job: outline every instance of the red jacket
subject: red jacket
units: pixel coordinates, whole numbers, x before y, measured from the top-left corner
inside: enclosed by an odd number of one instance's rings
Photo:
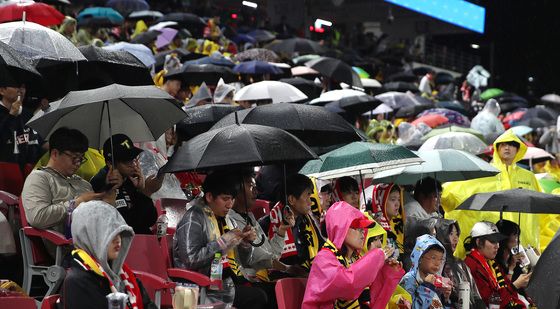
[[[498,290],[501,300],[500,308],[525,308],[524,303],[520,300],[517,292],[511,281],[504,275],[504,279],[506,286],[501,288],[495,288],[496,284],[492,282],[493,278],[488,274],[485,268],[480,261],[468,254],[465,259],[465,262],[469,268],[478,288],[481,298],[488,306],[489,300],[494,293]],[[503,275],[504,273],[500,265],[498,266]]]

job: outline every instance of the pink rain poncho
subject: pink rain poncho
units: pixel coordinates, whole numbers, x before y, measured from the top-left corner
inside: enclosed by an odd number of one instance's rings
[[[346,267],[340,262],[332,251],[324,247],[314,259],[308,279],[302,308],[333,308],[337,300],[352,300],[357,299],[366,287],[370,288],[371,299],[370,308],[384,309],[399,281],[404,274],[402,269],[397,270],[386,264],[383,251],[379,249],[373,249],[353,263]],[[359,211],[345,202],[337,202],[330,207],[326,215],[326,226],[330,241],[339,250],[343,247],[346,235],[352,223],[357,220],[369,220]]]

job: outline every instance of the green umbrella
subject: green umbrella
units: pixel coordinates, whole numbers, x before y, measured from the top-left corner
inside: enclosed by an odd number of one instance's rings
[[[492,98],[499,96],[504,93],[504,91],[498,88],[490,88],[481,93],[480,98],[485,101]]]
[[[316,59],[321,57],[321,56],[313,54],[307,54],[309,55],[304,55],[293,58],[292,61],[296,64],[302,64],[308,61]]]
[[[545,193],[551,193],[554,189],[559,188],[560,188],[560,182],[557,181],[552,179],[547,179],[543,178],[538,180],[541,186]]]
[[[431,177],[441,182],[466,180],[470,179],[493,176],[499,173],[498,169],[481,159],[471,154],[464,151],[452,149],[439,149],[433,150],[415,152],[424,162],[419,165],[405,167],[401,173],[393,176],[375,178],[373,182],[380,183],[396,183],[402,185],[413,185],[419,180],[427,177]]]
[[[402,146],[380,144],[376,144],[365,142],[354,142],[320,156],[320,159],[308,161],[304,167],[300,170],[300,173],[313,177],[324,179],[330,179],[345,176],[365,175],[368,176],[374,175],[379,172],[390,170],[397,173],[409,165],[421,164],[422,160],[411,151]]]
[[[352,68],[360,77],[361,78],[369,78],[370,76],[368,72],[367,72],[363,69],[359,67],[353,66]]]
[[[449,127],[434,129],[429,132],[429,133],[422,137],[423,142],[431,137],[439,135],[450,132],[461,132],[470,133],[476,136],[486,143],[486,142],[483,135],[480,131],[474,129],[457,126],[449,126]]]

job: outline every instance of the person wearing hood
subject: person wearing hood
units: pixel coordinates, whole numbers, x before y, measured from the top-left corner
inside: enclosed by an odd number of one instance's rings
[[[210,104],[212,103],[212,95],[208,87],[204,81],[188,102],[183,108],[185,110],[188,108]]]
[[[486,304],[482,301],[475,282],[470,271],[465,262],[455,257],[453,254],[457,246],[459,240],[460,230],[459,225],[456,221],[440,218],[436,222],[435,227],[437,240],[442,243],[446,251],[446,261],[444,265],[443,272],[444,277],[451,279],[455,288],[451,291],[450,300],[453,308],[460,308],[459,297],[459,291],[458,289],[461,283],[466,282],[469,284],[470,289],[470,303],[469,308],[478,309],[482,309],[486,308]]]
[[[516,164],[521,160],[527,151],[527,147],[517,136],[511,128],[496,139],[493,145],[494,151],[492,165],[501,172],[494,176],[463,181],[449,182],[443,186],[442,199],[442,206],[446,213],[446,218],[455,220],[459,223],[462,230],[470,230],[475,223],[482,220],[497,222],[500,218],[500,212],[485,212],[477,213],[454,210],[459,205],[473,194],[485,192],[491,192],[521,188],[542,192],[540,185],[533,173],[520,167]],[[547,243],[540,240],[539,214],[521,214],[520,224],[524,229],[521,239],[521,243],[540,244],[539,248],[544,250]],[[460,237],[459,245],[455,256],[464,257],[465,251],[462,245],[466,237]],[[518,213],[503,213],[503,218],[512,221],[518,221]],[[542,224],[558,224],[554,221]]]
[[[60,33],[69,40],[75,45],[77,44],[77,33],[76,29],[77,25],[77,20],[73,18],[70,16],[65,16],[65,17],[61,25],[58,30],[59,34]]]
[[[493,99],[489,99],[486,103],[483,109],[472,119],[471,124],[471,128],[476,130],[482,133],[487,141],[491,142],[498,136],[504,133],[505,129],[502,123],[498,118],[501,110],[499,105],[497,101]]]
[[[471,231],[470,235],[465,241],[465,248],[470,251],[465,259],[465,263],[469,268],[474,279],[481,297],[485,304],[489,305],[492,298],[499,296],[500,300],[500,308],[526,308],[530,305],[525,298],[517,293],[515,283],[511,282],[506,273],[499,263],[495,260],[499,249],[499,242],[508,237],[500,233],[495,224],[487,221],[476,222]]]
[[[369,287],[370,295],[370,308],[385,308],[391,296],[404,272],[399,263],[390,258],[394,249],[381,250],[377,249],[372,249],[363,256],[358,253],[362,250],[367,228],[376,223],[367,219],[360,211],[345,202],[341,201],[333,204],[326,213],[327,231],[330,236],[315,258],[308,278],[302,308],[355,308],[359,307],[358,298],[365,288]]]
[[[375,184],[373,188],[371,208],[372,215],[377,223],[378,223],[387,231],[387,245],[399,250],[394,251],[394,256],[400,260],[399,256],[404,253],[404,231],[405,217],[402,198],[402,190],[398,185],[390,184]]]
[[[411,255],[412,267],[404,276],[401,280],[400,285],[410,293],[412,297],[414,309],[443,308],[449,308],[449,298],[453,287],[451,281],[446,278],[441,277],[443,266],[445,262],[445,249],[441,243],[432,235],[421,235],[416,241],[415,247]]]
[[[436,231],[435,227],[437,222],[437,218],[433,217],[424,219],[418,220],[407,221],[405,227],[404,248],[404,252],[403,265],[405,270],[410,270],[411,266],[411,261],[410,256],[415,247],[416,239],[421,236],[426,234],[436,236]]]
[[[127,308],[150,309],[158,308],[151,301],[140,280],[137,279],[132,271],[124,262],[129,251],[134,233],[131,227],[127,225],[115,207],[102,201],[91,201],[73,211],[73,218],[71,227],[74,245],[76,249],[72,251],[72,257],[71,268],[66,277],[61,290],[61,303],[63,308],[72,309],[90,309],[107,308],[107,295],[114,292],[119,292],[127,294],[128,298]]]
[[[227,104],[231,105],[234,103],[233,99],[235,91],[236,88],[234,86],[226,84],[222,78],[220,78],[214,93],[213,102],[217,104]]]
[[[349,176],[346,176],[339,178],[335,181],[334,187],[335,201],[344,201],[351,205],[357,209],[360,209],[360,191],[358,182],[353,178]]]

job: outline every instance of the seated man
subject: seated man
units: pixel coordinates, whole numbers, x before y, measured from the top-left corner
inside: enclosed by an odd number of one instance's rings
[[[92,178],[90,182],[95,192],[102,192],[111,187],[106,184],[108,171],[112,168],[119,172],[123,179],[122,185],[117,188],[116,206],[119,211],[129,226],[131,226],[136,234],[151,234],[150,227],[154,225],[157,219],[157,211],[150,196],[160,188],[164,177],[156,178],[152,175],[146,179],[143,175],[137,160],[138,156],[143,150],[134,146],[132,140],[124,134],[115,134],[112,139],[113,146],[111,149],[111,139],[107,139],[103,147],[103,153],[106,165]]]
[[[428,177],[420,180],[416,183],[414,191],[414,199],[405,204],[405,213],[408,221],[411,222],[413,220],[417,221],[422,219],[426,219],[432,217],[440,217],[438,212],[442,189],[441,183],[433,178]]]
[[[236,228],[230,230],[225,221],[225,216],[232,207],[234,202],[234,198],[237,194],[235,179],[226,173],[220,172],[214,172],[206,177],[202,187],[204,195],[194,200],[192,205],[187,211],[177,226],[173,242],[173,257],[175,267],[183,268],[195,271],[208,276],[210,275],[210,267],[216,253],[220,253],[224,257],[230,255],[230,251],[239,246],[251,247],[249,242],[254,241],[256,237],[254,230],[249,227],[242,231]],[[265,308],[268,300],[265,292],[258,288],[236,284],[234,304],[235,308]],[[230,278],[236,279],[226,259],[224,259],[223,279]]]
[[[59,128],[50,136],[49,143],[50,158],[46,167],[35,170],[27,177],[22,193],[22,201],[26,214],[26,218],[31,226],[42,229],[51,229],[70,236],[69,224],[73,210],[83,202],[94,200],[103,200],[108,203],[115,205],[113,188],[120,185],[122,179],[111,171],[107,177],[107,182],[113,185],[112,189],[102,193],[94,193],[89,183],[75,174],[76,171],[84,161],[84,154],[88,147],[87,137],[77,130],[66,128]],[[49,252],[54,253],[53,247],[49,247]]]

